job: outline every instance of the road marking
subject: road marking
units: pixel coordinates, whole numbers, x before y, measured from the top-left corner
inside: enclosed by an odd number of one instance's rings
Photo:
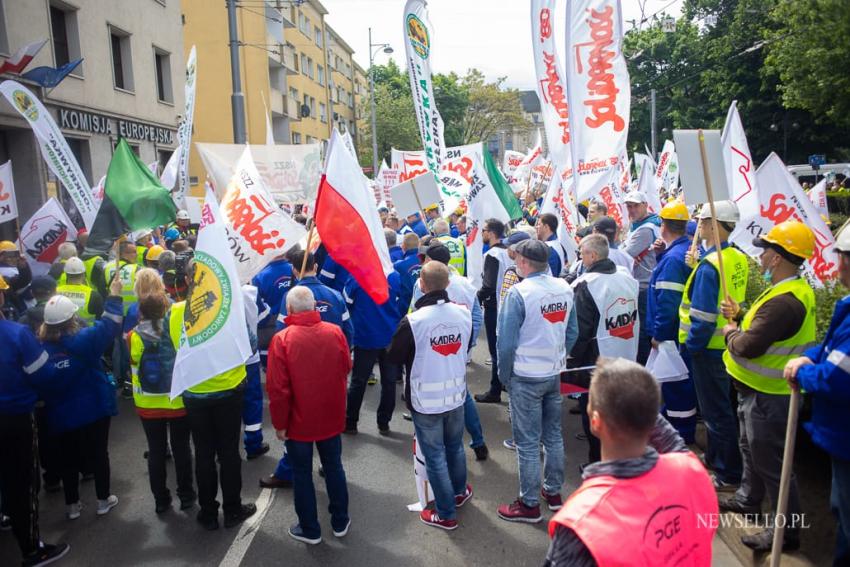
[[[220,564],[219,567],[236,567],[240,565],[252,542],[256,534],[274,499],[274,491],[265,487],[256,501],[257,511],[254,515],[243,523],[238,533]]]

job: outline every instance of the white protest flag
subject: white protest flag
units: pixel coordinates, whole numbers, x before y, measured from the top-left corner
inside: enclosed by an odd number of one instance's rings
[[[542,203],[540,213],[552,213],[558,218],[557,237],[567,256],[568,264],[573,262],[576,258],[577,244],[575,238],[576,231],[578,224],[578,212],[570,197],[569,192],[565,190],[565,184],[572,184],[571,176],[565,180],[561,171],[556,170]]]
[[[648,154],[634,152],[633,157],[635,168],[635,178],[638,179],[640,178],[641,172],[644,166],[649,167],[654,171],[655,169],[655,163],[652,157]]]
[[[388,206],[393,205],[390,189],[399,183],[399,170],[387,167],[386,160],[382,160],[377,177],[377,183],[379,188],[380,194],[379,202],[382,201]]]
[[[407,0],[404,8],[403,23],[407,64],[414,107],[428,169],[440,178],[442,171],[442,164],[445,147],[443,121],[436,106],[433,88],[431,67],[432,29],[428,16],[426,0]]]
[[[759,214],[759,194],[755,170],[748,145],[745,132],[736,105],[736,101],[733,101],[728,111],[725,124],[721,135],[721,139],[728,186],[731,200],[736,201],[742,220]]]
[[[619,159],[618,167],[611,170],[608,174],[608,178],[605,183],[594,198],[604,204],[608,211],[607,216],[613,218],[618,226],[623,230],[627,230],[629,225],[629,219],[627,209],[624,202],[625,195],[628,190],[628,184],[630,183],[629,172],[625,169],[628,164],[624,156]]]
[[[675,188],[674,183],[678,184],[678,161],[676,155],[674,142],[671,140],[666,140],[662,149],[662,152],[659,158],[658,164],[654,172],[655,184],[658,190],[663,188],[668,189]]]
[[[563,171],[568,178],[572,173],[572,156],[570,146],[570,115],[567,97],[567,89],[563,74],[563,68],[556,47],[554,28],[557,19],[555,13],[556,0],[531,0],[532,42],[537,83],[537,92],[539,97],[548,146],[548,157],[558,170]]]
[[[221,202],[221,213],[226,227],[228,240],[238,273],[240,282],[246,283],[273,259],[295,245],[306,232],[303,226],[280,210],[267,190],[252,160],[250,146],[245,146]]]
[[[517,169],[524,159],[526,155],[518,151],[506,150],[504,154],[503,161],[502,171],[508,183],[513,185],[519,181],[515,176]]]
[[[20,235],[20,246],[34,276],[47,274],[51,266],[58,258],[59,246],[64,242],[76,240],[77,234],[76,229],[61,205],[56,199],[51,197],[28,221],[21,226]]]
[[[265,117],[266,127],[266,145],[275,145],[274,135],[272,122],[270,113],[266,104],[265,96],[263,92],[264,91],[260,91],[263,104]]]
[[[506,223],[510,222],[513,215],[490,182],[484,166],[476,156],[471,178],[470,189],[467,198],[467,238],[466,242],[467,250],[467,276],[476,288],[480,287],[482,282],[483,260],[483,241],[481,233],[485,220],[494,218]]]
[[[183,208],[185,196],[189,188],[189,165],[190,143],[193,125],[193,116],[195,103],[196,83],[197,73],[196,52],[195,46],[193,44],[186,65],[185,106],[183,119],[178,128],[177,137],[179,146],[184,148],[179,157],[178,172],[178,186],[171,196],[178,208]]]
[[[97,184],[93,189],[93,197],[98,204],[102,203],[105,195],[106,174],[100,178]]]
[[[244,299],[234,258],[230,250],[225,223],[213,192],[207,188],[195,250],[193,284],[184,310],[184,328],[174,366],[170,397],[174,399],[186,390],[222,373],[242,365],[252,354],[245,316]]]
[[[643,167],[638,182],[638,190],[644,192],[647,198],[648,211],[653,214],[658,214],[662,206],[659,195],[659,186],[656,184],[657,178],[656,172],[647,167]]]
[[[764,234],[777,224],[789,220],[796,220],[804,223],[813,231],[815,238],[815,252],[813,257],[803,265],[811,284],[822,287],[822,283],[835,278],[837,271],[838,258],[834,247],[835,239],[816,208],[806,196],[794,177],[789,173],[781,160],[775,153],[771,153],[756,172],[758,191],[759,214],[741,221],[728,239],[746,251],[762,252],[752,246],[752,240]]]
[[[161,185],[170,191],[174,186],[177,179],[179,165],[183,148],[182,146],[178,144],[163,169],[160,179]]]
[[[808,194],[810,200],[818,211],[821,216],[824,217],[829,218],[826,182],[826,178],[824,178],[811,188]]]
[[[514,174],[517,180],[523,182],[529,182],[534,167],[544,161],[541,133],[537,129],[534,145],[527,153],[517,167]]]
[[[14,108],[26,119],[37,139],[42,156],[49,168],[59,179],[73,201],[84,222],[86,229],[91,230],[99,205],[93,197],[92,190],[64,137],[48,111],[32,92],[22,85],[12,80],[6,80],[0,84],[0,91]]]
[[[12,171],[12,163],[11,160],[0,166],[0,223],[6,222],[14,219],[18,217],[18,213]]]
[[[414,474],[416,485],[418,500],[417,502],[407,505],[408,510],[414,512],[420,512],[426,508],[434,499],[433,491],[428,479],[425,459],[420,450],[414,433],[413,442],[413,456]]]
[[[611,170],[617,168],[618,157],[624,154],[630,118],[630,84],[626,61],[622,53],[623,31],[621,6],[619,0],[577,0],[567,3],[566,56],[567,82],[569,86],[570,134],[577,196],[580,201],[596,195],[609,180]]]
[[[343,132],[340,136],[341,141],[357,162],[358,158],[353,139],[349,131],[347,129],[344,134]]]

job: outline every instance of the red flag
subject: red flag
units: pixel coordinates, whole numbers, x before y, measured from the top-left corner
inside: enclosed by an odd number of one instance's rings
[[[374,197],[355,159],[347,149],[335,129],[330,142],[315,208],[316,227],[330,256],[347,270],[377,304],[383,304],[389,298],[388,283],[386,277],[393,270],[381,222],[374,203]]]
[[[48,40],[44,39],[28,44],[21,48],[0,65],[0,74],[5,73],[21,73],[45,44]]]

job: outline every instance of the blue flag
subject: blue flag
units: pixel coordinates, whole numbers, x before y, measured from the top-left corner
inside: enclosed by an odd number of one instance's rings
[[[54,88],[84,60],[82,58],[75,61],[71,61],[57,68],[46,66],[38,67],[20,75],[24,78],[32,81],[46,88]]]

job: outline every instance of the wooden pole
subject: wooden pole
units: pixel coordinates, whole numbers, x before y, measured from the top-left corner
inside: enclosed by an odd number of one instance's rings
[[[784,450],[777,506],[774,519],[774,532],[772,545],[770,567],[776,567],[780,566],[786,519],[787,507],[795,448],[796,434],[798,419],[799,397],[799,388],[792,388],[789,404],[789,414],[787,424]]]
[[[532,194],[532,199],[535,200],[536,198],[536,193],[540,190],[545,179],[549,174],[551,167],[551,160],[547,165],[547,166],[541,179],[538,183],[536,188],[534,194]]]
[[[697,249],[698,245],[698,240],[702,222],[702,219],[698,219],[696,230],[692,242],[690,249],[690,253],[692,257],[696,258]]]
[[[423,207],[419,197],[418,192],[415,186],[413,179],[411,179],[410,182],[419,211],[420,217],[426,229],[430,234],[430,229],[428,229],[428,225],[425,219],[426,219]]]
[[[708,167],[708,163],[704,140],[704,135],[701,128],[698,132],[698,137],[703,171],[710,208],[715,248],[718,256],[718,265],[722,295],[723,299],[728,298],[728,293],[722,256],[721,243],[719,237],[719,229],[716,217],[713,192]]]
[[[300,269],[299,273],[303,279],[303,274],[305,270],[308,257],[310,252],[310,248],[316,224],[312,223],[308,232],[307,239]]]

